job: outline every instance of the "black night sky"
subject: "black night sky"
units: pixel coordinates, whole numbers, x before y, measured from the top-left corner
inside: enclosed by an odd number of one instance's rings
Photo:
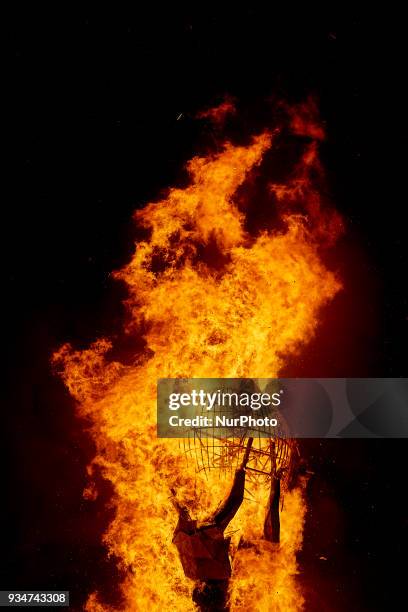
[[[115,563],[106,560],[100,536],[110,519],[108,483],[100,482],[101,495],[94,503],[81,497],[93,446],[73,412],[73,404],[48,362],[53,351],[66,340],[81,348],[99,336],[117,334],[123,320],[123,291],[109,276],[129,259],[136,236],[131,216],[135,208],[157,198],[169,186],[184,180],[183,165],[193,155],[209,149],[213,136],[209,128],[193,118],[198,111],[220,102],[225,93],[237,99],[243,135],[265,126],[271,96],[297,103],[311,94],[317,97],[329,138],[322,146],[329,196],[346,221],[347,233],[334,256],[347,281],[344,292],[328,311],[320,333],[299,359],[288,367],[288,376],[406,376],[405,348],[408,340],[407,255],[405,222],[407,150],[406,32],[402,15],[368,15],[365,10],[292,9],[285,14],[272,4],[251,3],[252,8],[218,5],[214,8],[153,7],[131,13],[20,10],[11,25],[13,82],[5,93],[11,100],[12,201],[3,205],[3,303],[6,308],[3,327],[3,353],[6,361],[2,421],[5,458],[1,507],[3,538],[1,589],[70,589],[74,609],[79,609],[89,593],[97,588],[108,601],[115,602]],[[331,441],[303,443],[314,475],[308,489],[311,510],[306,523],[304,548],[299,558],[309,610],[391,610],[404,590],[408,522],[405,503],[405,442],[401,440]]]

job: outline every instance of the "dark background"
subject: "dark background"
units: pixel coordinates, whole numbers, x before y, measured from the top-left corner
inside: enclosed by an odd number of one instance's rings
[[[345,290],[328,311],[318,338],[288,369],[288,374],[330,376],[405,376],[408,309],[406,290],[407,255],[405,229],[407,147],[406,36],[403,16],[392,13],[373,15],[354,9],[330,12],[292,7],[285,16],[275,5],[252,4],[252,8],[225,7],[189,9],[153,7],[131,14],[19,11],[12,25],[13,83],[8,92],[13,108],[4,121],[12,127],[12,198],[3,205],[3,302],[6,308],[3,326],[3,353],[6,359],[2,424],[5,451],[2,507],[3,549],[1,589],[69,589],[76,608],[93,588],[102,591],[107,600],[115,600],[115,562],[106,561],[100,535],[109,520],[109,486],[100,482],[102,494],[95,503],[82,499],[86,466],[93,453],[92,444],[73,414],[73,405],[59,380],[50,372],[49,357],[66,340],[81,348],[100,335],[116,335],[123,319],[123,289],[112,282],[109,273],[129,260],[136,234],[130,217],[135,208],[159,196],[166,187],[183,179],[183,162],[208,147],[212,137],[211,129],[193,118],[196,112],[220,101],[224,94],[235,96],[241,113],[243,132],[252,130],[264,115],[265,100],[274,95],[296,103],[311,93],[317,96],[329,136],[321,151],[327,172],[329,195],[346,220],[347,234],[332,257],[346,280]],[[407,523],[404,501],[405,441],[313,441],[304,446],[315,474],[309,483],[310,509],[300,561],[309,610],[387,610],[405,588],[402,575],[406,563]]]

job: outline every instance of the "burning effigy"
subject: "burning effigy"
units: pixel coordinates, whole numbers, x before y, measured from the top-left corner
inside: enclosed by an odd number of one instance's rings
[[[69,390],[77,402],[78,413],[87,423],[97,451],[88,469],[90,482],[96,469],[112,484],[114,516],[103,540],[122,571],[123,610],[194,610],[197,603],[205,609],[208,596],[229,610],[300,611],[305,601],[296,578],[298,570],[296,555],[301,546],[305,506],[303,491],[291,469],[298,451],[294,443],[266,438],[232,445],[226,442],[222,453],[241,457],[234,477],[226,470],[202,470],[178,440],[158,439],[156,433],[156,380],[165,377],[276,377],[292,357],[317,333],[321,310],[341,289],[341,282],[323,261],[322,248],[333,241],[342,227],[338,214],[325,208],[318,185],[322,172],[318,155],[318,142],[325,136],[313,106],[304,105],[287,111],[285,131],[301,139],[302,151],[284,183],[270,183],[268,193],[280,224],[251,234],[246,224],[246,212],[252,205],[243,188],[254,172],[261,172],[263,157],[273,150],[281,128],[256,134],[245,144],[224,143],[217,152],[191,159],[187,166],[190,180],[187,186],[170,188],[166,196],[135,211],[135,222],[146,231],[147,237],[139,241],[128,264],[114,275],[127,286],[127,316],[122,333],[137,340],[133,357],[123,362],[112,356],[113,339],[102,338],[83,351],[64,344],[53,357]],[[93,592],[87,601],[87,611],[104,612],[110,607]]]

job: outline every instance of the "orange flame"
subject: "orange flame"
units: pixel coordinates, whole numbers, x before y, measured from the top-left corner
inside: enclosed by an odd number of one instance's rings
[[[233,99],[227,95],[222,102],[217,106],[212,107],[206,110],[197,113],[197,118],[210,120],[216,127],[221,127],[225,121],[228,115],[233,115],[236,111]]]
[[[337,293],[341,284],[323,263],[318,253],[325,236],[339,228],[339,218],[324,211],[309,172],[318,163],[315,141],[309,144],[288,185],[272,185],[271,192],[280,210],[285,229],[265,231],[254,237],[245,230],[245,215],[239,211],[234,195],[274,143],[275,134],[264,132],[245,147],[227,143],[219,154],[193,158],[187,165],[191,180],[187,188],[171,188],[166,198],[135,212],[136,221],[151,232],[149,238],[138,243],[130,263],[115,275],[127,284],[129,319],[125,332],[144,338],[145,348],[129,366],[108,358],[112,343],[102,338],[85,351],[76,351],[66,344],[53,357],[62,367],[62,376],[71,394],[77,399],[79,414],[87,419],[98,451],[89,472],[96,466],[112,484],[115,515],[103,539],[126,575],[122,585],[124,610],[193,610],[191,582],[184,576],[176,550],[171,541],[177,518],[170,500],[170,488],[174,488],[180,501],[188,505],[194,517],[201,518],[222,499],[226,484],[216,469],[204,478],[187,459],[177,440],[156,439],[156,380],[161,377],[276,377],[290,357],[315,334],[320,308]],[[269,491],[256,483],[232,522],[234,561],[230,592],[230,610],[302,610],[304,601],[296,581],[296,552],[301,546],[305,507],[299,487],[286,494],[281,521],[281,542],[278,547],[262,540],[263,515]],[[322,133],[314,125],[307,131],[301,108],[298,119],[291,118],[294,131],[320,138]],[[88,600],[87,610],[98,611],[110,609],[94,592]],[[254,546],[236,549],[240,534]],[[293,202],[302,202],[302,211],[289,208]],[[92,499],[94,492],[91,486],[85,494]]]

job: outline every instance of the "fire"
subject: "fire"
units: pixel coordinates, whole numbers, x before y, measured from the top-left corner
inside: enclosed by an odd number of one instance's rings
[[[212,122],[215,127],[221,127],[228,115],[234,115],[236,111],[234,101],[230,96],[226,96],[222,102],[217,106],[202,111],[197,114],[197,118],[204,119],[208,119]]]
[[[122,610],[194,610],[191,598],[192,583],[184,576],[172,539],[177,518],[169,496],[173,487],[179,500],[187,505],[195,518],[201,518],[223,498],[227,484],[216,470],[205,477],[198,472],[177,441],[156,438],[156,380],[161,377],[276,377],[288,360],[316,332],[320,309],[341,289],[337,277],[325,267],[320,255],[321,244],[339,227],[339,217],[324,211],[311,177],[319,168],[315,138],[322,135],[320,127],[311,124],[307,132],[311,140],[287,185],[271,185],[270,194],[281,214],[281,227],[252,236],[245,229],[245,214],[238,209],[235,194],[273,146],[277,133],[262,132],[244,147],[227,142],[218,154],[192,158],[188,165],[190,184],[184,188],[172,188],[165,199],[149,204],[135,214],[136,222],[150,232],[149,238],[139,242],[131,261],[115,275],[128,286],[126,333],[145,342],[143,350],[135,350],[133,364],[123,364],[108,357],[113,344],[107,339],[99,339],[88,350],[76,351],[66,344],[54,356],[68,389],[77,401],[79,415],[87,420],[97,451],[89,472],[91,477],[96,466],[112,484],[115,515],[104,538],[111,554],[115,555],[125,576],[121,587],[123,594]],[[305,507],[300,487],[286,493],[281,520],[281,544],[276,546],[260,539],[268,490],[263,484],[254,485],[232,523],[234,559],[230,593],[230,610],[302,610],[304,601],[296,581],[296,552],[301,546]],[[298,120],[291,116],[293,133],[305,132],[305,121],[312,122],[311,116],[300,109]],[[87,610],[100,611],[109,609],[94,592],[88,599]],[[240,535],[253,546],[236,548]],[[85,494],[95,495],[91,486]]]

